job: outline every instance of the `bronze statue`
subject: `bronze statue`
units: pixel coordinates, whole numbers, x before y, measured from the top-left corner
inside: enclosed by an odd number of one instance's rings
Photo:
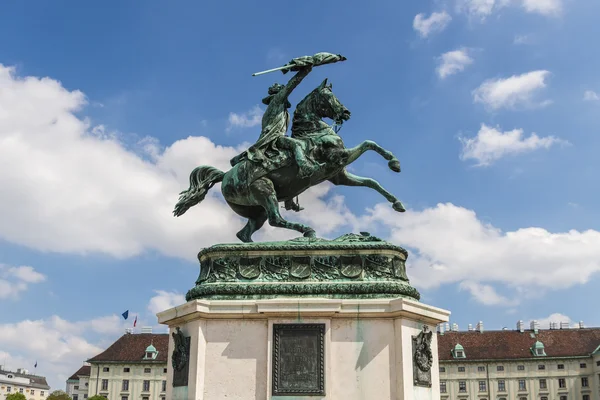
[[[173,212],[176,217],[182,215],[191,207],[201,202],[214,184],[222,182],[221,191],[229,206],[239,215],[248,219],[246,226],[236,234],[242,242],[252,242],[251,236],[268,220],[272,226],[295,230],[307,237],[315,237],[316,233],[311,227],[285,220],[280,214],[278,204],[283,201],[288,209],[299,209],[292,199],[311,187],[327,180],[337,185],[365,186],[376,190],[388,200],[396,211],[404,212],[405,208],[399,200],[385,189],[375,180],[354,175],[346,171],[345,167],[353,162],[368,150],[373,150],[389,161],[388,165],[391,170],[400,173],[400,163],[394,155],[374,142],[368,140],[353,148],[346,148],[341,138],[333,128],[321,119],[330,117],[338,127],[350,118],[350,112],[336,97],[326,79],[297,105],[292,121],[291,138],[285,136],[289,119],[289,94],[315,66],[347,60],[344,56],[327,53],[318,53],[313,56],[295,58],[285,65],[262,73],[280,70],[285,74],[290,71],[298,71],[286,85],[275,85],[270,88],[269,95],[264,101],[268,106],[263,118],[262,131],[257,143],[245,152],[231,160],[232,168],[227,173],[210,166],[199,166],[190,173],[190,187],[182,192]]]

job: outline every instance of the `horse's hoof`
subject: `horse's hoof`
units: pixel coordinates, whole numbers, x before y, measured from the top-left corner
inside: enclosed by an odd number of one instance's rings
[[[311,229],[303,234],[304,237],[312,238],[316,238],[316,233],[315,231]]]
[[[393,209],[398,212],[405,212],[406,210],[403,205],[399,200],[396,200],[392,205]]]
[[[395,158],[388,162],[388,165],[391,170],[398,173],[401,171],[400,164],[399,160]]]

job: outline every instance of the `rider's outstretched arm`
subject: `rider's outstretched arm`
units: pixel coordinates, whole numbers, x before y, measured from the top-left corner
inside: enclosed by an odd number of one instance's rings
[[[278,98],[280,95],[283,100],[287,99],[290,94],[311,71],[313,67],[309,65],[304,67],[303,67],[292,77],[281,91],[277,94]]]

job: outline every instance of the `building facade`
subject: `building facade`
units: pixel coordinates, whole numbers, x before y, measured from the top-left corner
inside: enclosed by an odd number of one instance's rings
[[[530,329],[525,329],[520,320],[516,330],[484,331],[482,323],[478,324],[477,329],[465,331],[438,329],[438,348],[440,364],[440,384],[442,400],[464,400],[468,399],[491,400],[600,400],[600,328],[585,328],[582,323],[579,328],[558,328],[554,324],[553,329],[541,330],[537,328],[537,323],[533,320]]]
[[[46,378],[38,375],[31,375],[26,369],[19,369],[15,372],[5,370],[0,368],[0,399],[4,399],[8,395],[14,393],[21,393],[25,396],[27,400],[39,400],[46,399],[50,393],[50,387],[47,383]]]
[[[72,400],[80,400],[88,398],[89,382],[90,373],[91,367],[90,365],[83,365],[80,369],[73,374],[67,381],[66,389],[66,393],[70,396]]]
[[[136,334],[129,332],[122,336],[105,351],[88,360],[90,367],[87,395],[90,397],[97,394],[105,397],[109,400],[166,400],[168,339],[168,334],[153,334],[149,328],[143,328],[142,333]]]

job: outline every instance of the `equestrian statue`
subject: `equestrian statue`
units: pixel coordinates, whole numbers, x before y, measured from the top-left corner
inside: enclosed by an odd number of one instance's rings
[[[309,188],[325,181],[338,185],[353,186],[365,186],[377,191],[391,203],[394,211],[405,212],[403,204],[375,180],[349,173],[345,168],[370,149],[387,159],[389,168],[395,172],[400,172],[400,163],[396,157],[373,141],[367,140],[355,147],[346,148],[338,132],[343,122],[350,119],[351,113],[336,97],[326,79],[297,105],[292,118],[291,137],[286,134],[291,119],[288,110],[291,106],[288,99],[291,93],[312,70],[316,66],[345,61],[345,56],[322,52],[314,55],[295,58],[284,66],[254,74],[258,75],[279,70],[284,74],[291,71],[296,73],[285,85],[275,84],[268,89],[268,95],[262,101],[267,107],[262,118],[262,129],[258,141],[247,150],[231,160],[232,168],[226,172],[211,166],[202,165],[195,168],[190,175],[190,187],[182,192],[173,212],[174,216],[181,216],[191,207],[201,202],[215,184],[221,182],[221,192],[231,209],[249,221],[236,235],[242,242],[252,242],[252,235],[268,221],[271,226],[295,230],[307,237],[316,237],[316,231],[309,226],[284,219],[279,212],[279,203],[283,202],[286,209],[302,210],[294,199]],[[333,127],[324,122],[323,117],[334,121]]]

